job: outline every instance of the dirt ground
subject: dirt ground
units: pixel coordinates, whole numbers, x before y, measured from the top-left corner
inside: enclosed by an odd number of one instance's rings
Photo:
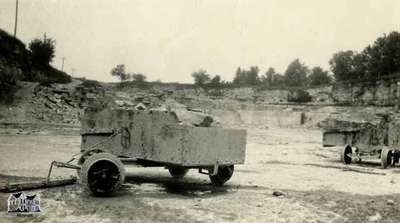
[[[338,161],[339,153],[337,147],[321,148],[321,131],[301,128],[248,129],[248,140],[245,165],[236,166],[234,176],[224,187],[215,187],[211,185],[207,176],[198,174],[195,170],[190,171],[187,177],[181,180],[172,179],[167,170],[160,168],[142,168],[128,167],[126,181],[121,191],[112,197],[106,198],[92,197],[83,192],[79,185],[29,191],[40,194],[43,212],[32,217],[18,217],[6,213],[7,208],[6,201],[9,194],[0,192],[0,222],[400,222],[400,168],[381,169],[379,163],[357,164],[346,166]],[[33,135],[19,134],[0,134],[0,183],[22,180],[33,179],[46,176],[49,164],[53,160],[65,161],[79,151],[80,139],[79,135],[65,135],[37,133]],[[74,170],[56,169],[54,174],[58,176],[75,175]]]

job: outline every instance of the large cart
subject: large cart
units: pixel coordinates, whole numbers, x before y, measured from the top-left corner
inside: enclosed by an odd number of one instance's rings
[[[214,185],[222,185],[231,178],[236,164],[243,164],[245,159],[246,135],[246,130],[228,129],[217,127],[202,127],[183,124],[175,112],[151,110],[141,111],[133,110],[87,109],[81,121],[82,125],[82,131],[81,152],[77,158],[77,164],[57,162],[53,162],[52,165],[77,169],[83,186],[94,195],[109,195],[116,191],[124,181],[125,175],[125,169],[124,164],[128,164],[149,167],[166,167],[173,178],[183,178],[189,169],[197,169],[199,173],[207,174]]]

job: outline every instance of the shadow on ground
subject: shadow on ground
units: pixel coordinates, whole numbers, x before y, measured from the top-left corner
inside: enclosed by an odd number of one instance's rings
[[[189,197],[212,197],[225,194],[233,191],[238,187],[233,185],[215,186],[208,181],[203,180],[195,178],[187,177],[180,179],[175,179],[170,177],[154,176],[147,176],[131,175],[126,177],[124,186],[123,187],[124,190],[128,190],[133,187],[139,188],[143,188],[142,186],[148,187],[150,184],[154,185],[149,187],[157,188],[157,190],[172,194],[182,195]]]

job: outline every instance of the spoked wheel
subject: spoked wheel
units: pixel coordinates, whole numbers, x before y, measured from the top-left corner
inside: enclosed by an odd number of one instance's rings
[[[234,165],[230,165],[228,166],[222,166],[218,167],[218,173],[215,175],[210,175],[209,177],[212,183],[213,184],[217,186],[221,186],[231,178],[233,174],[234,170]]]
[[[97,153],[99,154],[94,154],[86,159],[82,166],[81,171],[81,177],[82,183],[85,188],[96,196],[106,196],[110,195],[119,189],[124,181],[125,175],[125,170],[123,165],[121,161],[115,156],[111,154],[107,153]]]
[[[352,161],[352,156],[351,158],[352,153],[352,149],[351,146],[347,145],[341,150],[340,156],[341,158],[341,162],[343,162],[345,164],[350,164]]]
[[[381,152],[381,164],[383,168],[387,168],[388,166],[392,164],[393,160],[393,151],[388,148],[383,148]]]
[[[169,172],[172,177],[178,179],[182,178],[188,173],[189,169],[182,167],[168,167]]]

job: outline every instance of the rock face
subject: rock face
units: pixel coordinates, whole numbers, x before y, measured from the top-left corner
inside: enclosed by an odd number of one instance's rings
[[[302,116],[301,111],[283,111],[285,106],[304,106],[297,103],[302,101],[289,99],[298,98],[299,89],[263,89],[247,87],[239,88],[204,89],[192,85],[151,83],[144,87],[136,86],[128,82],[123,84],[103,83],[92,81],[75,79],[69,84],[59,84],[43,85],[36,83],[26,82],[17,93],[18,98],[13,106],[0,106],[0,122],[23,122],[30,123],[38,121],[48,123],[80,125],[79,118],[85,108],[90,107],[143,110],[144,109],[165,109],[169,107],[183,112],[182,119],[184,123],[185,115],[198,117],[204,115],[194,111],[188,111],[189,107],[207,109],[205,119],[201,118],[194,125],[209,125],[211,120],[207,114],[217,113],[224,117],[213,118],[212,125],[225,120],[235,123],[249,123],[264,127],[277,125],[282,126],[292,126],[296,124],[316,123],[325,118],[329,113],[317,108]],[[323,86],[300,90],[312,100],[306,105],[321,105],[327,108],[331,105],[347,105],[351,106],[358,105],[362,106],[369,105],[395,105],[398,101],[397,97],[400,93],[397,89],[397,82],[392,80],[373,83],[367,83],[351,84],[343,83],[332,86]],[[271,107],[279,107],[277,112]],[[225,111],[229,111],[233,114],[227,115]],[[214,112],[222,109],[224,112]],[[277,122],[275,117],[280,117]]]
[[[332,95],[333,99],[336,104],[345,105],[368,105],[389,106],[393,106],[398,104],[399,96],[399,85],[397,84],[398,80],[396,79],[392,79],[390,80],[386,80],[373,82],[349,83],[344,83],[336,84],[332,89]]]

